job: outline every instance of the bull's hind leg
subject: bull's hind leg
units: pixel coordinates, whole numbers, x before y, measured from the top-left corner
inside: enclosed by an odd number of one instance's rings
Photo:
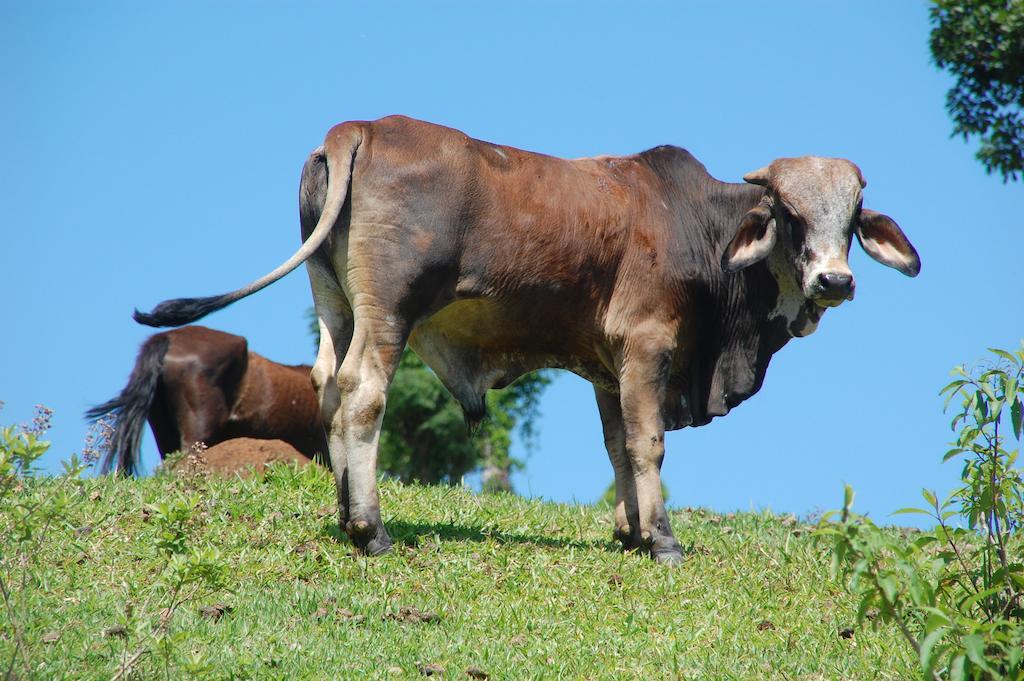
[[[158,392],[150,409],[148,421],[154,436],[161,461],[169,454],[178,450],[180,446],[181,436],[177,426],[176,420],[170,413],[164,397]]]
[[[180,439],[178,450],[187,453],[198,443],[208,446],[216,445],[225,439],[225,430],[230,414],[230,406],[222,386],[212,380],[203,372],[195,372],[195,376],[178,383],[179,392],[176,417]]]
[[[352,313],[349,304],[335,278],[333,272],[310,262],[308,266],[319,330],[319,344],[317,357],[311,372],[311,380],[318,397],[323,426],[328,438],[328,454],[336,483],[340,523],[344,531],[349,519],[349,490],[347,454],[341,431],[332,432],[332,425],[338,418],[341,402],[337,379],[338,373],[350,345],[353,329]]]
[[[377,478],[377,453],[380,431],[385,409],[387,392],[400,360],[407,338],[407,327],[397,321],[398,315],[365,303],[355,309],[352,341],[337,376],[340,404],[330,428],[330,447],[333,459],[335,450],[340,446],[347,454],[348,516],[345,520],[345,529],[356,546],[369,555],[384,553],[391,548],[391,540],[381,520]]]
[[[622,544],[624,551],[641,549],[640,526],[637,509],[636,488],[632,466],[626,451],[626,438],[619,397],[594,386],[595,394],[603,429],[605,446],[615,473],[615,517],[613,534]]]

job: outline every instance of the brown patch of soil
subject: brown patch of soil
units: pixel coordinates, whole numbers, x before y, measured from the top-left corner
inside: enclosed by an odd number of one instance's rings
[[[286,442],[279,440],[267,440],[251,438],[236,438],[219,443],[194,456],[185,457],[173,468],[177,471],[193,470],[219,476],[224,476],[262,474],[268,464],[278,462],[294,463],[300,466],[310,465],[311,460]]]
[[[208,618],[214,621],[218,621],[224,614],[229,613],[233,610],[233,607],[222,603],[215,603],[214,605],[202,606],[198,609],[201,616]]]
[[[401,606],[398,613],[388,613],[383,616],[383,620],[391,620],[408,623],[416,623],[427,622],[425,623],[437,622],[442,618],[436,613],[431,611],[421,612],[418,608],[411,606]]]

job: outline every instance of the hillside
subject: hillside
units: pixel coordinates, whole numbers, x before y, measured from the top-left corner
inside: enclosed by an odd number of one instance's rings
[[[332,481],[324,470],[274,466],[264,479],[231,480],[162,476],[139,480],[93,479],[84,481],[61,519],[51,523],[28,572],[26,609],[15,612],[27,650],[15,669],[31,668],[39,678],[113,678],[126,663],[133,678],[420,678],[425,672],[455,678],[530,679],[904,679],[916,676],[909,648],[889,629],[848,631],[855,620],[852,601],[827,578],[828,562],[803,523],[766,513],[717,515],[701,510],[674,510],[671,521],[689,556],[683,568],[672,569],[619,553],[611,541],[609,508],[544,503],[508,496],[479,496],[460,488],[382,485],[382,508],[397,549],[376,560],[352,556],[352,546],[337,533]],[[170,578],[190,557],[197,568],[188,575],[220,575],[226,588],[206,594],[198,582],[182,585],[175,602]],[[0,656],[6,671],[15,636],[9,611],[1,617]],[[0,551],[8,575],[18,575],[12,536],[5,526]],[[54,482],[43,480],[17,490],[15,500],[29,502]],[[178,552],[168,568],[160,544]]]

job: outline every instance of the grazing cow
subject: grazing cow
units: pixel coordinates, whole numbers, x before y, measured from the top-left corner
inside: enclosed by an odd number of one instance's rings
[[[674,562],[683,557],[665,512],[660,482],[665,430],[702,425],[727,412],[760,389],[770,357],[791,338],[812,333],[825,310],[853,297],[855,282],[846,258],[854,234],[871,257],[912,277],[920,270],[918,254],[892,219],[861,207],[864,182],[858,167],[848,160],[810,157],[780,159],[745,176],[746,184],[720,183],[686,150],[666,145],[631,156],[565,160],[480,141],[451,129],[398,116],[336,125],[305,163],[300,184],[301,248],[277,269],[236,292],[213,297],[167,301],[135,319],[150,325],[184,324],[263,288],[306,261],[322,334],[314,371],[338,492],[341,524],[357,546],[371,555],[389,550],[391,542],[380,518],[375,455],[388,388],[406,342],[436,373],[473,421],[483,416],[485,393],[541,366],[569,369],[593,383],[616,481],[615,533],[626,549],[643,549],[659,561]]]
[[[105,473],[112,469],[130,475],[137,472],[142,425],[148,419],[162,459],[170,452],[188,450],[196,441],[212,445],[237,437],[284,440],[309,458],[320,458],[327,450],[317,399],[310,382],[310,365],[283,366],[248,350],[246,338],[199,326],[190,326],[152,335],[143,343],[127,385],[117,397],[86,412],[91,421],[112,413],[118,416],[110,448],[105,455],[100,469]]]

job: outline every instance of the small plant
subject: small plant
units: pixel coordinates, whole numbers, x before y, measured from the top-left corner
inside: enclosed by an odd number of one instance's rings
[[[14,641],[10,659],[1,661],[4,678],[15,678],[15,669],[20,667],[27,674],[32,670],[26,650],[25,625],[30,615],[29,590],[46,567],[38,560],[40,549],[53,525],[61,523],[73,506],[80,502],[80,474],[87,468],[75,455],[65,465],[65,472],[51,484],[42,483],[35,473],[35,464],[49,449],[50,443],[43,439],[49,429],[53,411],[38,404],[32,424],[0,428],[0,536],[7,537],[7,549],[0,553],[0,594],[6,623],[0,630]]]
[[[169,475],[173,477],[185,479],[191,482],[196,482],[205,477],[206,463],[206,453],[208,446],[203,442],[194,442],[188,450],[181,450],[168,453],[154,471],[154,475]]]
[[[946,396],[946,410],[952,402],[959,405],[950,425],[958,436],[943,460],[962,459],[961,484],[943,501],[931,489],[921,491],[927,508],[904,508],[896,513],[925,514],[937,522],[933,530],[916,535],[912,541],[877,527],[870,519],[852,513],[854,493],[848,485],[838,524],[829,522],[838,512],[825,515],[818,534],[833,539],[832,577],[842,576],[851,592],[860,598],[858,621],[862,623],[868,610],[877,610],[880,621],[894,623],[918,654],[924,679],[1024,679],[1024,573],[1021,529],[1024,518],[1024,479],[1016,464],[1024,426],[1024,345],[1015,353],[992,349],[994,360],[971,369],[963,366],[954,369],[955,379],[940,392]]]
[[[136,617],[136,609],[132,605],[138,598],[128,598],[125,613],[128,626],[138,634],[134,650],[129,652],[126,642],[119,667],[112,679],[127,678],[145,654],[159,652],[164,661],[165,676],[170,677],[171,659],[175,652],[177,638],[171,629],[174,616],[184,605],[198,602],[226,588],[228,573],[227,565],[216,550],[209,547],[194,549],[189,546],[190,526],[194,519],[194,509],[200,504],[197,496],[168,502],[163,502],[149,506],[147,510],[150,521],[155,523],[157,530],[153,546],[164,559]],[[195,668],[187,676],[196,677]],[[186,672],[190,663],[183,662]]]

